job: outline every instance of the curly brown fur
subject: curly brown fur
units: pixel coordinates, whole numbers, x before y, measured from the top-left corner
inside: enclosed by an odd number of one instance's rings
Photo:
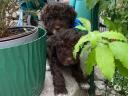
[[[48,35],[51,35],[57,33],[55,32],[60,32],[60,30],[67,29],[67,28],[71,28],[77,15],[74,9],[69,5],[67,5],[63,3],[54,3],[50,4],[46,4],[43,8],[41,14],[41,19],[43,22],[46,29],[48,33]]]
[[[85,77],[84,77],[80,67],[80,62],[78,57],[76,60],[74,59],[72,53],[74,45],[76,44],[79,39],[83,34],[82,32],[78,32],[77,30],[73,29],[68,29],[64,31],[63,31],[59,34],[53,35],[49,37],[47,43],[48,41],[48,58],[50,66],[51,72],[51,73],[53,76],[54,93],[57,94],[61,94],[59,93],[66,94],[67,92],[67,91],[64,78],[62,72],[62,68],[66,67],[67,69],[67,66],[70,70],[72,75],[78,83],[78,84],[83,83],[85,83],[87,81]]]

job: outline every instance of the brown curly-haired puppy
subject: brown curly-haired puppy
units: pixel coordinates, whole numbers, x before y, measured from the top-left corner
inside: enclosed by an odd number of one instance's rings
[[[46,4],[43,8],[41,12],[41,20],[43,21],[44,25],[44,26],[47,31],[48,36],[53,35],[51,34],[56,34],[56,32],[61,32],[59,31],[65,29],[69,28],[73,28],[72,27],[74,23],[74,19],[75,20],[77,15],[74,9],[69,5],[67,5],[63,3],[54,3],[50,4]]]
[[[73,58],[72,50],[73,51],[74,46],[80,38],[84,33],[80,32],[78,32],[78,30],[72,28],[61,32],[58,34],[50,36],[47,41],[48,43],[48,58],[50,66],[52,76],[53,76],[54,93],[58,95],[59,94],[62,94],[60,95],[58,96],[64,96],[66,95],[61,95],[63,94],[67,94],[67,88],[66,90],[65,80],[62,74],[62,69],[65,68],[65,67],[70,69],[72,75],[78,83],[80,85],[85,84],[85,86],[86,87],[88,86],[86,82],[87,82],[86,77],[84,77],[82,71],[80,67],[80,61],[78,57],[76,60]],[[80,87],[84,87],[84,86],[80,86]]]

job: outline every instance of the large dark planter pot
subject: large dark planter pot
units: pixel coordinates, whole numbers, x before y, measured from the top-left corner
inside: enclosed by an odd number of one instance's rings
[[[37,32],[39,32],[39,37],[36,39],[27,43],[18,45],[18,46],[7,48],[0,49],[0,96],[39,96],[40,93],[43,87],[45,77],[46,51],[46,33],[44,29],[41,29]]]

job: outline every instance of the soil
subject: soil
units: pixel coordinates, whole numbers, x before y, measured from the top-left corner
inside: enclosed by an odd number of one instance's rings
[[[4,32],[0,32],[0,38],[8,37],[11,36],[23,33],[27,31],[31,31],[33,29],[31,28],[24,28],[20,27],[22,28],[7,28],[9,29],[2,31]]]

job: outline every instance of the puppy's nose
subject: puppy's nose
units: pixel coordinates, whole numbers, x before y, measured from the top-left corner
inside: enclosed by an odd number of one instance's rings
[[[60,26],[55,26],[55,30],[59,30],[60,28]]]
[[[71,61],[73,60],[71,59],[73,58],[69,57],[68,56],[67,61],[69,64],[74,62]]]

